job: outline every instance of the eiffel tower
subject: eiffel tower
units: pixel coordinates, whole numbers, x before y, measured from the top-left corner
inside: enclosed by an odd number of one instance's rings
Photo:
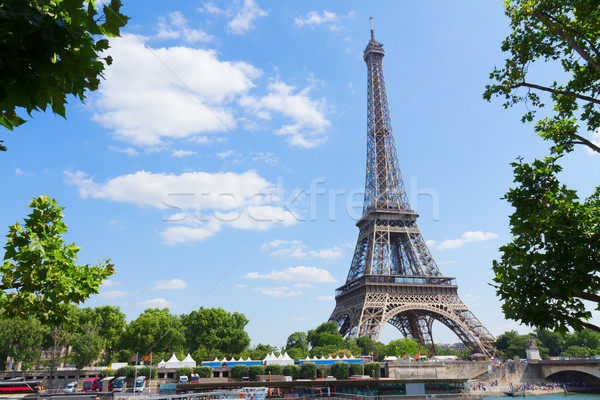
[[[494,338],[490,333],[459,298],[455,278],[443,276],[432,256],[422,236],[416,221],[418,215],[410,206],[399,167],[393,135],[382,65],[384,54],[383,45],[375,40],[371,18],[371,38],[364,52],[368,73],[367,152],[365,192],[362,218],[356,224],[360,231],[346,283],[336,290],[336,306],[329,320],[338,323],[341,334],[356,337],[367,336],[378,342],[383,327],[387,322],[398,329],[405,337],[414,338],[435,354],[432,328],[434,321],[438,321],[449,328],[472,353],[480,352],[491,356],[494,352]]]

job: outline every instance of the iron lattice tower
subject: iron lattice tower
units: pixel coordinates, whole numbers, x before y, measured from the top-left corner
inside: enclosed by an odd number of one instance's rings
[[[433,322],[437,320],[449,328],[471,351],[492,355],[494,338],[490,333],[459,298],[455,279],[443,276],[424,241],[416,221],[418,215],[410,206],[400,171],[392,130],[382,65],[384,54],[383,45],[375,40],[371,25],[371,39],[363,53],[368,72],[367,155],[364,204],[362,217],[356,224],[360,230],[349,273],[345,284],[336,290],[336,306],[329,320],[338,323],[341,334],[356,337],[367,336],[377,341],[384,325],[388,323],[394,326],[406,337],[415,338],[435,354],[432,332]]]

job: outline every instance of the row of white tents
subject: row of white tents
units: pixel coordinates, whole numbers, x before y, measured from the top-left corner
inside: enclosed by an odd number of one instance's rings
[[[274,364],[283,366],[294,364],[294,360],[286,353],[280,353],[276,356],[274,352],[272,352],[265,357],[262,361],[252,360],[249,357],[245,360],[240,357],[237,361],[233,356],[229,361],[224,357],[221,361],[217,358],[211,362],[204,362],[201,364],[206,365],[217,366],[217,364],[225,364],[231,366],[240,363],[246,364],[251,363],[270,365]],[[158,364],[159,369],[165,368],[174,369],[185,367],[195,368],[197,364],[195,360],[194,361],[189,353],[184,360],[180,361],[174,353],[168,361],[161,360]],[[320,357],[307,358],[299,361],[306,362],[310,361],[349,360],[360,360],[353,356],[349,358],[347,356],[339,357],[339,355],[334,358],[330,355],[327,359],[324,356]]]

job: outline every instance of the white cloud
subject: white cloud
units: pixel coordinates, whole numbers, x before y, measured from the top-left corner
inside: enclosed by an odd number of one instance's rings
[[[131,147],[123,148],[118,147],[114,146],[109,146],[109,148],[110,150],[120,152],[126,154],[130,156],[136,156],[140,153],[137,150]]]
[[[18,175],[23,175],[23,171],[19,168],[16,168],[15,170],[15,174]]]
[[[343,257],[343,248],[336,246],[330,249],[310,250],[306,252],[307,246],[302,241],[296,240],[288,241],[290,240],[281,240],[277,239],[261,245],[261,250],[269,253],[270,256],[301,258],[309,257],[327,259],[337,259]]]
[[[151,289],[156,290],[180,290],[185,289],[187,288],[187,284],[184,280],[180,279],[170,279],[172,280],[164,281],[157,281],[155,284]]]
[[[333,296],[319,296],[315,299],[323,301],[334,301],[335,299],[335,297]]]
[[[216,51],[182,47],[152,48],[145,43],[148,38],[124,34],[122,38],[112,38],[110,53],[115,60],[105,73],[106,77],[91,104],[95,112],[93,119],[106,128],[111,129],[117,137],[127,142],[143,146],[158,146],[168,139],[194,138],[203,134],[221,132],[235,128],[236,122],[231,106],[236,98],[244,95],[254,86],[252,80],[260,75],[260,71],[249,63],[220,61]]]
[[[107,280],[103,280],[101,284],[103,288],[104,287],[112,287],[120,285],[120,282],[116,281],[111,281],[113,280],[105,279]]]
[[[140,302],[136,303],[137,306],[141,306],[147,308],[174,308],[174,305],[169,301],[163,298],[153,298],[155,299],[150,299]]]
[[[307,253],[305,251],[306,245],[302,241],[296,240],[291,241],[285,240],[281,240],[277,239],[270,242],[265,243],[261,246],[261,250],[268,252],[272,256],[287,257],[302,258],[307,256]]]
[[[296,283],[292,285],[292,286],[296,288],[314,288],[315,286],[311,284],[305,283]]]
[[[426,240],[425,242],[426,244],[429,248],[433,248],[435,246],[436,242],[435,240]]]
[[[172,156],[182,158],[186,156],[198,154],[197,153],[196,151],[180,150],[173,150],[172,152]]]
[[[290,267],[280,271],[275,271],[265,274],[260,274],[257,272],[248,273],[245,277],[251,279],[269,279],[279,281],[311,282],[314,283],[331,283],[336,281],[331,274],[327,270],[314,267],[299,266],[297,267]]]
[[[225,173],[189,172],[178,175],[143,171],[116,177],[104,183],[98,183],[91,177],[80,171],[73,172],[65,171],[66,182],[79,187],[79,193],[82,198],[92,198],[132,204],[141,207],[150,207],[163,210],[168,210],[172,213],[163,219],[168,224],[162,232],[162,236],[166,244],[172,244],[203,240],[219,231],[225,226],[243,230],[264,231],[276,225],[287,226],[295,224],[298,220],[288,205],[282,204],[283,189],[269,182],[252,170],[240,174],[229,172]]]
[[[312,257],[326,259],[338,259],[342,257],[343,255],[343,251],[340,247],[336,246],[330,249],[323,249],[315,251],[309,251],[309,255]]]
[[[294,291],[289,288],[285,286],[280,287],[258,288],[252,289],[261,293],[267,295],[277,298],[287,297],[291,297],[296,296],[303,293],[300,291]]]
[[[253,22],[260,17],[265,17],[269,13],[263,10],[252,0],[243,0],[243,5],[239,7],[232,20],[229,21],[227,25],[231,33],[238,34],[244,34],[254,28]]]
[[[463,234],[460,239],[448,239],[441,242],[437,247],[438,250],[451,249],[455,249],[459,248],[468,243],[475,242],[481,242],[493,239],[498,238],[497,234],[490,232],[485,233],[482,231],[468,231]]]
[[[228,151],[225,151],[217,153],[217,157],[221,159],[224,159],[235,155],[236,154],[235,151],[231,150],[226,150]]]
[[[240,104],[256,114],[261,119],[270,119],[270,112],[276,112],[292,120],[292,123],[284,125],[275,131],[276,134],[286,136],[289,145],[305,148],[312,148],[322,143],[327,139],[324,134],[330,123],[326,117],[326,104],[325,99],[313,100],[309,95],[311,86],[305,88],[295,94],[296,88],[276,80],[268,85],[268,94],[260,98],[246,96],[241,98]]]
[[[123,297],[130,293],[123,291],[111,290],[113,291],[107,291],[99,293],[98,296],[105,299],[113,299]]]
[[[307,317],[296,317],[291,319],[294,321],[306,321],[310,319]]]
[[[298,27],[302,27],[306,25],[314,29],[317,26],[328,23],[330,31],[337,31],[341,28],[337,25],[338,17],[336,13],[324,10],[322,13],[315,11],[311,11],[308,13],[306,18],[295,18],[294,22]]]
[[[168,20],[164,17],[159,17],[159,31],[155,37],[158,39],[176,39],[183,38],[187,43],[206,42],[214,41],[214,37],[208,34],[201,29],[193,29],[188,26],[188,22],[180,11],[170,12]]]

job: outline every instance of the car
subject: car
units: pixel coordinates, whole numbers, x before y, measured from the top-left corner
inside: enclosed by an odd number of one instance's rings
[[[77,381],[73,381],[73,382],[68,383],[65,388],[65,392],[68,393],[76,392],[77,388]]]
[[[179,377],[179,383],[189,383],[189,381],[188,376],[184,375]]]
[[[198,383],[200,382],[200,378],[199,375],[194,373],[195,374],[191,374],[190,378],[190,382],[193,383]]]

